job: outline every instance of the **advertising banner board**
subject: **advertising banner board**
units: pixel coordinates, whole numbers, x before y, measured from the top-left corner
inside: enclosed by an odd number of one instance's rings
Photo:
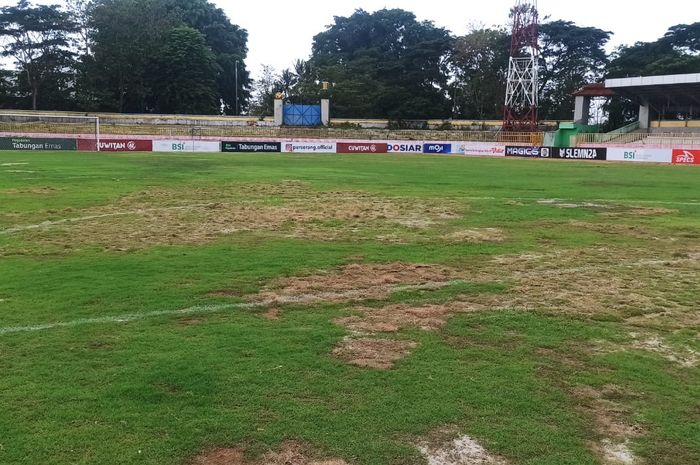
[[[700,165],[700,150],[682,149],[674,149],[672,152],[672,163],[675,164],[696,165]]]
[[[656,149],[642,148],[612,147],[607,149],[607,160],[612,161],[641,162],[671,163],[672,159],[672,149]]]
[[[505,146],[505,157],[517,157],[540,158],[550,158],[552,149],[548,147],[538,147],[516,146]]]
[[[423,144],[423,152],[427,154],[452,154],[452,143],[441,143],[431,142]]]
[[[153,152],[221,152],[220,142],[216,141],[192,140],[153,140]]]
[[[419,141],[389,141],[387,144],[387,153],[423,153],[423,143]]]
[[[99,147],[99,151],[110,152],[149,152],[153,150],[153,144],[151,140],[121,139],[100,139]],[[77,139],[77,149],[80,151],[96,151],[98,147],[96,139]]]
[[[276,153],[281,152],[281,142],[251,142],[229,141],[222,141],[222,152],[238,152],[255,153],[259,152],[266,153]]]
[[[344,154],[360,153],[361,154],[386,153],[388,152],[388,143],[363,142],[343,143],[338,142],[337,145],[337,153]]]
[[[56,138],[20,138],[0,138],[0,150],[17,150],[40,151],[73,151],[77,150],[77,144],[76,139]]]
[[[506,146],[505,155],[509,157],[551,158],[558,159],[595,160],[606,160],[607,156],[607,148],[581,148],[583,147],[569,148],[539,147],[513,146]]]
[[[336,153],[336,142],[334,141],[301,142],[286,141],[281,143],[282,152],[289,153]]]
[[[553,158],[583,160],[600,160],[602,161],[607,159],[607,148],[591,148],[578,147],[574,148],[551,148],[551,158]]]
[[[485,142],[466,142],[460,144],[460,152],[467,155],[488,156],[505,156],[506,149],[505,145]]]

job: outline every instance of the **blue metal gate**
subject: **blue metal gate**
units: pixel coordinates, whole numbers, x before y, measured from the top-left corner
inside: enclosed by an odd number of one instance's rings
[[[283,121],[284,125],[295,126],[317,126],[321,125],[321,105],[309,105],[285,104],[284,106]]]

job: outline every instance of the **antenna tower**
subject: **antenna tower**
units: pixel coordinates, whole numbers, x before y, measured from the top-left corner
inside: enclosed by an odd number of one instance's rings
[[[535,132],[538,128],[538,65],[539,47],[538,43],[539,27],[539,19],[537,7],[537,0],[518,0],[516,4],[511,10],[510,15],[513,23],[512,38],[502,130],[510,132]]]

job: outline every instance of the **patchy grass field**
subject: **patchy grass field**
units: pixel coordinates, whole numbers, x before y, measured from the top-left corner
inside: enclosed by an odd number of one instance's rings
[[[411,156],[85,154],[0,152],[0,464],[296,465],[594,465],[696,465],[700,460],[700,170],[684,167]]]

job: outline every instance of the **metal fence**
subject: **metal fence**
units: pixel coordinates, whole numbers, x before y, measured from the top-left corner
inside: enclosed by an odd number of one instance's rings
[[[182,124],[146,124],[142,123],[124,124],[107,123],[101,122],[100,133],[104,135],[147,136],[182,138],[239,138],[243,137],[284,139],[377,140],[499,142],[513,144],[542,145],[543,133],[509,133],[494,131],[436,130],[341,129],[321,128],[271,127],[231,125],[197,126]],[[55,134],[71,135],[94,134],[95,130],[94,124],[89,124],[82,120],[48,119],[43,120],[38,117],[30,121],[21,121],[4,118],[0,114],[0,132],[16,135]]]

